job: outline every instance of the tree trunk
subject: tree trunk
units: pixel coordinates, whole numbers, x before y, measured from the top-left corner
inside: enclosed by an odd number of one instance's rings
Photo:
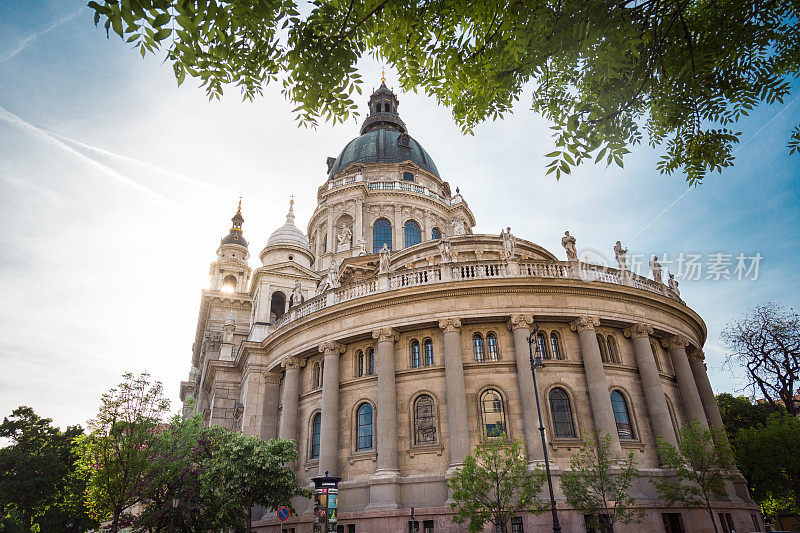
[[[714,528],[715,533],[718,533],[718,529],[714,517],[713,510],[708,506],[707,510],[711,519],[712,524]]]
[[[251,533],[252,519],[252,504],[248,504],[248,510],[247,527],[246,529],[247,533]]]

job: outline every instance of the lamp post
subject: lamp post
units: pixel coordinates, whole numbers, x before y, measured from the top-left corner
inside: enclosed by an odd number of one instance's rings
[[[179,500],[176,496],[172,500],[172,511],[170,517],[169,533],[173,533],[174,519],[175,511],[177,508],[179,504]]]
[[[548,454],[545,436],[545,429],[543,425],[542,420],[536,373],[535,369],[544,367],[537,342],[536,347],[536,356],[534,359],[533,346],[536,341],[536,337],[538,330],[538,323],[535,323],[532,331],[528,338],[531,370],[532,374],[537,411],[545,466],[550,499],[554,533],[561,533],[561,528],[558,519],[549,464]]]

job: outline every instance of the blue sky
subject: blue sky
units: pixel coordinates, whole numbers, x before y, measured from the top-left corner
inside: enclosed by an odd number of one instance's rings
[[[122,372],[148,370],[176,403],[179,382],[188,372],[201,289],[208,285],[208,267],[240,196],[244,196],[245,233],[255,257],[272,231],[283,223],[290,193],[296,195],[297,222],[303,229],[314,207],[316,189],[325,179],[325,162],[357,134],[358,123],[298,130],[288,104],[272,87],[256,102],[244,104],[233,87],[221,101],[210,102],[191,79],[179,88],[162,57],[142,58],[119,40],[94,27],[84,1],[0,2],[0,313],[0,417],[23,403],[62,424],[83,423],[95,413],[101,393],[117,383]],[[738,389],[741,377],[721,368],[725,350],[717,344],[720,330],[751,306],[772,300],[797,308],[800,291],[800,156],[789,157],[785,144],[792,126],[800,121],[797,90],[784,104],[760,107],[739,127],[743,133],[735,168],[709,176],[701,186],[689,190],[680,176],[662,176],[654,170],[659,151],[635,146],[623,169],[585,165],[559,182],[544,176],[545,157],[552,145],[546,122],[528,110],[527,95],[507,119],[480,125],[473,136],[462,136],[447,111],[423,95],[400,94],[400,112],[411,132],[435,159],[444,178],[461,190],[477,218],[477,233],[498,233],[503,226],[563,257],[560,238],[566,228],[577,237],[579,249],[595,249],[609,257],[617,239],[633,254],[729,254],[762,255],[758,280],[681,280],[683,299],[705,319],[710,334],[705,347],[712,384],[717,392]],[[364,59],[361,74],[379,84],[379,64]]]

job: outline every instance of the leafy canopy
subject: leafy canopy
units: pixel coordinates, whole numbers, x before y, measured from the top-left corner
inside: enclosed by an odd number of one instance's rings
[[[236,85],[247,100],[260,95],[269,83],[280,83],[301,124],[316,125],[319,120],[343,121],[357,113],[352,94],[361,92],[362,81],[355,66],[362,56],[371,54],[396,69],[402,90],[421,90],[450,109],[455,120],[466,133],[485,120],[503,118],[524,93],[529,93],[532,109],[553,123],[555,150],[549,153],[548,172],[559,177],[587,159],[620,165],[630,145],[640,143],[646,133],[649,144],[665,146],[666,152],[657,167],[663,173],[684,172],[689,183],[698,183],[708,173],[733,165],[733,148],[740,139],[734,125],[760,102],[781,102],[790,94],[790,81],[800,73],[800,5],[790,0],[491,0],[479,3],[450,0],[407,2],[387,0],[316,0],[308,3],[291,0],[91,0],[96,20],[145,54],[164,51],[180,84],[188,75],[197,79],[211,97],[219,98],[225,85]],[[788,144],[792,154],[800,148],[800,126],[796,127]]]
[[[545,480],[545,475],[541,468],[529,469],[525,446],[521,440],[507,440],[504,435],[497,438],[484,438],[465,460],[462,467],[453,474],[448,483],[452,494],[451,508],[455,511],[453,521],[459,524],[468,523],[468,533],[477,533],[483,531],[485,524],[490,522],[501,531],[505,531],[505,526],[515,514],[522,512],[540,514],[549,508],[538,498]]]
[[[611,436],[596,431],[593,440],[584,435],[582,449],[571,458],[571,470],[564,472],[561,478],[561,488],[569,504],[575,509],[588,517],[586,526],[602,531],[612,530],[615,523],[637,523],[643,521],[645,510],[635,507],[635,500],[630,493],[631,486],[639,475],[632,451],[625,459],[617,459],[610,452]]]

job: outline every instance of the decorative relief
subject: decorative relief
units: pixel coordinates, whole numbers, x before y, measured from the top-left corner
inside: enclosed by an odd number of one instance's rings
[[[439,319],[439,325],[440,329],[444,330],[444,333],[460,332],[461,324],[461,319]]]
[[[290,368],[294,368],[299,369],[306,365],[306,360],[304,359],[293,356],[286,356],[281,362],[281,367],[286,369]]]
[[[377,340],[379,342],[396,342],[398,338],[398,334],[394,328],[382,328],[372,332],[372,338]]]
[[[276,384],[280,384],[281,378],[281,376],[277,374],[271,373],[265,373],[264,375],[264,379],[265,383]]]
[[[326,341],[320,345],[319,350],[320,353],[324,353],[326,356],[332,354],[339,355],[345,352],[346,346],[336,341]]]
[[[595,317],[585,316],[580,316],[570,323],[570,328],[572,331],[579,332],[587,330],[594,330],[600,324],[599,319]]]
[[[670,350],[685,348],[689,345],[689,341],[685,336],[681,335],[673,335],[662,340],[662,346]]]
[[[523,328],[524,329],[529,329],[532,324],[534,320],[532,315],[520,314],[515,315],[511,315],[511,316],[508,322],[508,328],[511,330]]]
[[[693,359],[702,362],[705,360],[705,355],[703,350],[701,349],[693,349],[687,354],[689,358],[689,359]]]
[[[653,327],[643,323],[636,323],[625,329],[622,333],[628,338],[633,339],[641,337],[648,337],[653,334]]]

